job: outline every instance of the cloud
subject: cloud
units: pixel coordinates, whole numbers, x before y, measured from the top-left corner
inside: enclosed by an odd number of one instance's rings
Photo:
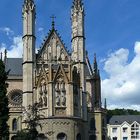
[[[22,37],[20,36],[15,36],[17,37],[13,37],[12,41],[12,45],[9,47],[4,43],[0,44],[0,52],[4,52],[5,49],[7,49],[7,56],[10,58],[18,58],[22,57],[23,49],[22,41]]]
[[[38,28],[38,32],[43,32],[44,30],[44,28],[40,27]]]
[[[15,33],[8,27],[2,27],[1,29],[0,27],[0,31],[5,33],[7,36],[12,35]]]
[[[118,107],[121,108],[127,108],[129,107],[134,109],[136,108],[140,110],[140,42],[136,42],[134,48],[134,52],[135,54],[132,60],[130,61],[129,62],[129,57],[130,53],[128,49],[126,49],[122,48],[112,53],[105,59],[104,64],[104,71],[107,73],[108,77],[108,78],[102,80],[102,91],[103,97],[108,99],[109,104],[110,108]]]

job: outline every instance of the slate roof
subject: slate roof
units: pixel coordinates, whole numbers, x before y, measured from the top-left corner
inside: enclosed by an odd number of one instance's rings
[[[22,72],[22,65],[23,59],[21,58],[7,58],[6,61],[5,67],[6,71],[10,70],[9,75],[10,76],[22,76],[23,75]]]
[[[118,115],[114,116],[110,119],[109,124],[112,125],[120,125],[124,122],[126,121],[127,123],[131,124],[136,121],[136,122],[140,123],[140,115],[121,115],[117,116]]]
[[[9,70],[10,70],[9,75],[10,76],[22,76],[23,74],[22,65],[23,59],[21,58],[7,58],[5,67],[7,72]],[[91,76],[89,70],[89,69],[86,65],[85,69],[86,73],[85,71],[86,75],[87,76]],[[57,70],[57,66],[54,65],[54,66]],[[64,66],[67,67],[67,65]]]

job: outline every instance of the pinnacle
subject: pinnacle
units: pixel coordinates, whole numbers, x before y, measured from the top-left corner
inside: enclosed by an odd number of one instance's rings
[[[82,5],[82,0],[74,0],[73,4],[73,8],[74,7],[77,9],[81,8],[83,4]]]
[[[34,2],[34,0],[24,0],[24,4],[30,4],[28,3],[33,4]]]

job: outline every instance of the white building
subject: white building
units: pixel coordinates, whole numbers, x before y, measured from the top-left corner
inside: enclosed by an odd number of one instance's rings
[[[108,126],[108,136],[110,139],[111,140],[140,140],[140,115],[122,115],[120,116],[113,116],[110,120]]]

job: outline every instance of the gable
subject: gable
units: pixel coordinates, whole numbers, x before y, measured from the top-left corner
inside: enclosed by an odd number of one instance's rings
[[[52,29],[49,34],[47,38],[44,41],[43,45],[38,54],[38,55],[37,59],[41,59],[40,58],[44,60],[45,61],[50,61],[54,60],[55,61],[59,60],[63,61],[67,61],[69,60],[69,56],[68,52],[65,47],[63,43],[58,35],[57,31],[54,29]]]

